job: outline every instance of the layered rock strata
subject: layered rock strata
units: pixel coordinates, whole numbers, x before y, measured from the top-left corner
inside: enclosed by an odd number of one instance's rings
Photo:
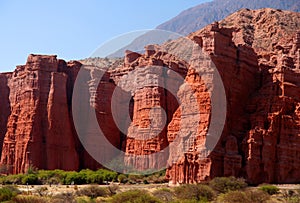
[[[87,123],[95,110],[98,123],[108,141],[125,154],[124,163],[142,171],[163,167],[167,167],[167,177],[172,184],[195,183],[208,180],[217,176],[231,176],[244,177],[249,182],[255,184],[264,182],[279,183],[292,183],[300,181],[299,164],[300,94],[300,14],[291,12],[271,9],[264,9],[253,11],[245,9],[189,35],[186,41],[179,39],[160,45],[148,45],[144,53],[126,52],[125,58],[116,60],[100,59],[100,68],[95,60],[86,66],[88,82],[85,87],[92,110],[85,114]],[[82,64],[74,61],[68,63],[53,56],[30,55],[25,66],[18,66],[14,72],[0,74],[0,140],[2,148],[1,163],[11,173],[25,172],[31,165],[43,169],[53,169],[76,170],[84,168],[95,169],[101,167],[82,146],[73,122],[72,105],[74,83]],[[221,102],[218,73],[222,81],[226,98],[224,107]],[[87,140],[91,145],[105,147],[97,144],[94,139]],[[213,131],[218,125],[222,125],[221,132]],[[107,160],[113,159],[112,155],[103,153]],[[95,133],[95,129],[88,126],[88,133]],[[224,127],[221,117],[225,111]],[[216,106],[223,107],[214,113]]]

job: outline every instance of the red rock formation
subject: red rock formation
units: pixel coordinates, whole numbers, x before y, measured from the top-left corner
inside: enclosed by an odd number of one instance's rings
[[[210,156],[206,157],[205,151],[201,150],[206,140],[207,130],[210,126],[209,122],[211,110],[206,106],[210,106],[209,95],[205,97],[200,95],[206,94],[203,88],[195,87],[196,95],[200,94],[198,102],[199,106],[205,104],[206,108],[200,113],[201,117],[199,125],[199,130],[194,139],[200,141],[194,143],[195,147],[187,152],[178,163],[171,165],[168,169],[167,174],[173,184],[189,182],[190,183],[203,181],[215,176],[233,175],[240,176],[242,167],[242,157],[239,151],[238,140],[242,137],[236,132],[244,131],[243,126],[245,123],[245,113],[244,109],[248,98],[254,91],[257,86],[257,70],[258,72],[257,58],[252,49],[242,46],[236,47],[232,41],[232,30],[225,28],[219,28],[217,23],[191,35],[190,38],[194,40],[202,46],[204,52],[210,54],[211,58],[219,72],[223,81],[227,98],[227,117],[222,136],[220,141]],[[173,126],[169,124],[169,132],[174,138]],[[180,114],[174,118],[174,122],[180,120]],[[195,84],[192,78],[189,83]],[[211,85],[206,82],[205,85]],[[212,99],[218,100],[217,97]],[[171,174],[177,174],[176,176]]]
[[[277,182],[281,183],[288,182],[297,182],[300,175],[297,169],[299,165],[299,156],[298,158],[299,148],[297,147],[299,140],[299,108],[299,69],[294,68],[296,65],[294,61],[295,57],[291,56],[292,60],[290,63],[288,56],[284,56],[280,51],[276,57],[278,62],[275,66],[265,68],[262,72],[262,85],[260,89],[252,98],[248,106],[251,122],[251,129],[244,140],[246,156],[247,160],[246,165],[246,170],[249,177],[254,183],[265,182]]]
[[[299,165],[300,87],[300,15],[296,13],[266,9],[254,11],[244,9],[187,37],[200,46],[207,57],[197,59],[201,51],[190,47],[182,38],[165,44],[147,46],[145,54],[127,51],[123,62],[104,59],[100,61],[101,67],[110,67],[109,72],[101,74],[102,69],[95,68],[94,60],[90,65],[94,67],[87,71],[88,81],[85,87],[90,104],[95,110],[98,122],[107,139],[117,148],[125,152],[125,164],[140,170],[160,168],[160,163],[167,163],[167,176],[171,183],[196,183],[218,176],[242,176],[252,183],[270,182],[287,183],[300,181]],[[26,65],[20,66],[12,73],[0,74],[0,112],[0,140],[3,144],[1,164],[12,166],[12,173],[24,172],[31,164],[42,169],[55,169],[75,170],[86,167],[95,169],[101,166],[84,149],[77,135],[72,119],[72,103],[74,83],[81,66],[79,62],[65,62],[53,56],[45,56],[29,55]],[[213,102],[221,106],[219,101],[216,71],[218,71],[223,82],[227,99],[226,122],[219,141],[209,155],[206,147],[208,143],[208,133],[210,128],[219,124],[212,120]],[[97,147],[96,136],[87,141],[92,146]],[[107,152],[102,154],[108,162],[113,156]],[[87,126],[88,133],[97,133],[92,126]],[[88,122],[93,112],[86,112],[85,118]],[[167,160],[163,159],[158,152],[166,152]],[[125,120],[120,128],[116,118]],[[117,114],[112,111],[111,104],[115,104],[114,109]],[[212,61],[217,69],[211,69]],[[180,85],[183,80],[189,85]],[[178,73],[180,78],[176,77],[173,73]],[[101,84],[96,87],[97,81]],[[102,148],[107,147],[100,143]],[[216,114],[221,116],[221,111]]]
[[[145,55],[141,55],[136,53],[127,51],[124,65],[112,71],[112,77],[116,83],[120,88],[130,92],[134,96],[131,102],[132,106],[132,121],[128,126],[128,130],[124,149],[126,154],[125,159],[125,165],[132,167],[138,171],[145,170],[153,170],[165,167],[166,163],[166,157],[157,152],[164,151],[168,145],[166,124],[170,122],[174,112],[178,106],[178,104],[172,93],[165,90],[172,89],[178,91],[179,86],[176,81],[179,78],[173,77],[163,68],[173,64],[171,69],[184,75],[186,71],[183,67],[179,67],[178,64],[183,62],[171,58],[171,55],[155,49],[155,46],[147,46]],[[134,83],[131,81],[137,81]],[[172,85],[172,87],[167,86]]]
[[[299,164],[298,150],[299,136],[298,114],[299,96],[298,68],[299,58],[299,35],[296,31],[300,29],[294,22],[299,22],[300,14],[269,9],[264,9],[256,11],[243,10],[229,17],[220,23],[224,28],[218,29],[215,24],[191,35],[193,39],[202,45],[204,50],[212,54],[212,58],[222,77],[228,99],[226,124],[220,141],[210,156],[200,164],[204,170],[199,168],[197,172],[203,176],[199,177],[189,166],[200,161],[193,153],[184,155],[182,160],[168,169],[168,174],[172,183],[197,182],[217,176],[227,176],[232,175],[245,177],[250,183],[273,182],[285,183],[290,182],[296,182],[300,180],[300,174],[297,169]],[[226,27],[233,28],[233,38],[227,35],[229,31]]]
[[[67,77],[66,90],[67,102],[68,106],[67,107],[68,111],[66,115],[68,118],[70,122],[70,128],[72,132],[71,134],[74,141],[75,147],[76,152],[78,155],[79,168],[84,168],[97,169],[102,166],[85,150],[85,149],[80,140],[78,136],[73,122],[72,107],[72,102],[74,85],[79,71],[82,66],[83,65],[79,62],[75,61],[71,61],[67,63],[66,62],[62,60],[58,60],[59,63],[58,68],[58,72],[66,73]],[[75,170],[77,169],[72,169]]]
[[[299,59],[299,34],[300,26],[294,22],[299,22],[300,18],[300,14],[283,11],[278,11],[270,9],[254,11],[244,10],[225,19],[223,23],[227,24],[232,18],[239,19],[238,21],[234,21],[234,27],[238,22],[240,30],[236,31],[235,35],[238,36],[244,35],[243,40],[234,39],[235,43],[243,43],[253,47],[258,56],[258,61],[260,69],[260,83],[259,88],[251,97],[247,107],[247,111],[250,115],[248,119],[251,126],[243,141],[243,151],[245,155],[245,173],[248,180],[253,183],[268,182],[277,182],[281,183],[290,182],[297,182],[300,178],[300,174],[297,169],[299,164],[298,150],[297,143],[298,143],[299,127],[297,120],[299,120],[297,107],[299,104],[299,71],[298,67]]]
[[[1,94],[0,105],[0,151],[2,151],[2,145],[7,129],[7,124],[8,118],[10,114],[10,106],[9,95],[8,78],[11,77],[11,74],[9,73],[5,74],[0,74],[0,90]]]
[[[229,17],[223,21],[212,25],[190,35],[189,38],[203,47],[203,51],[210,55],[222,78],[227,96],[227,118],[221,138],[211,154],[204,159],[201,155],[201,148],[205,141],[205,126],[209,127],[209,108],[205,109],[199,123],[199,129],[189,151],[179,156],[177,163],[171,163],[166,174],[172,183],[185,183],[199,182],[217,176],[244,176],[250,183],[271,182],[292,182],[299,181],[300,177],[297,171],[298,158],[297,149],[293,144],[298,143],[297,106],[299,86],[297,80],[298,70],[294,68],[299,66],[299,35],[295,31],[300,28],[291,22],[299,22],[299,14],[268,9],[264,9],[256,11],[243,10]],[[172,59],[171,55],[167,60],[161,60],[158,46],[149,55],[145,54],[132,61],[133,67],[127,70],[131,71],[137,67],[155,64],[160,66],[169,65],[167,61]],[[180,108],[174,112],[168,126],[168,140],[169,144],[175,140],[180,129],[189,128],[187,123],[179,127],[178,123],[183,122]],[[137,155],[148,149],[136,139],[128,138],[126,152]],[[135,108],[133,115],[133,125],[146,119],[149,113]],[[184,148],[184,140],[178,141],[175,151],[170,152],[170,157],[185,151],[177,148]],[[287,133],[282,131],[282,122],[280,117],[284,117],[284,123],[292,129]],[[199,106],[204,103],[209,106],[208,101],[204,96],[199,96],[198,102]],[[200,95],[205,94],[205,90],[198,87],[194,91]],[[136,103],[147,103],[147,98],[141,97]],[[284,134],[295,135],[293,139],[285,137]],[[282,91],[278,89],[279,84],[283,84]],[[294,163],[287,168],[287,161]],[[190,80],[192,85],[197,85],[196,81]],[[279,96],[278,90],[283,99],[274,99]],[[140,167],[145,168],[144,163],[139,162]],[[160,143],[166,143],[165,138],[160,140]],[[273,29],[274,25],[279,26],[279,29]],[[142,94],[147,94],[147,87]],[[288,108],[287,112],[279,109]],[[140,132],[133,132],[137,137]],[[269,129],[271,122],[273,131]],[[189,69],[194,68],[191,63]],[[277,106],[276,110],[271,106]],[[158,152],[154,148],[153,152]],[[282,169],[277,169],[279,165]]]
[[[2,164],[11,166],[13,174],[23,172],[31,165],[41,168],[47,168],[51,169],[60,168],[68,170],[78,168],[78,160],[74,145],[74,141],[68,112],[67,96],[66,92],[67,86],[67,75],[57,72],[58,68],[58,62],[55,56],[42,56],[30,55],[25,66],[18,66],[7,81],[7,85],[10,89],[9,96],[11,111],[7,125],[7,131],[4,139],[1,160]]]
[[[0,120],[1,125],[0,138],[3,148],[1,155],[1,165],[11,173],[16,173],[25,172],[28,168],[31,165],[40,169],[52,169],[75,170],[82,168],[96,169],[102,166],[84,149],[77,135],[73,121],[72,110],[72,97],[74,84],[82,64],[76,61],[66,62],[62,60],[57,60],[55,56],[29,55],[26,65],[17,67],[13,73],[0,74],[0,84],[1,94],[0,105],[1,115]],[[103,81],[95,93],[98,95],[94,105],[99,120],[105,134],[112,136],[107,139],[117,147],[120,147],[120,139],[115,138],[120,135],[118,129],[113,133],[114,130],[112,116],[109,115],[110,109],[110,99],[115,85],[109,81],[109,77],[106,77],[106,81]],[[108,98],[106,101],[99,98]],[[91,77],[91,81],[95,78]]]

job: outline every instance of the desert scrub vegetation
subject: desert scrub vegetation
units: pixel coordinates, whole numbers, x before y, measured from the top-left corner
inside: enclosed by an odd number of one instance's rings
[[[270,195],[262,191],[258,190],[250,191],[246,191],[236,190],[234,191],[230,191],[226,193],[221,194],[218,196],[217,201],[219,203],[263,203],[269,200],[270,200]]]
[[[47,203],[51,201],[47,198],[41,197],[30,195],[19,195],[14,198],[8,203]]]
[[[119,183],[128,184],[154,184],[167,183],[167,181],[165,177],[165,170],[162,170],[162,171],[151,174],[143,175],[132,175],[119,174],[117,178],[117,179]]]
[[[247,187],[248,185],[245,181],[245,180],[241,178],[229,177],[217,177],[215,178],[209,182],[210,187],[212,188],[219,193],[225,193],[230,191],[239,190]]]
[[[279,188],[275,186],[266,184],[267,185],[263,185],[259,187],[259,189],[269,194],[269,195],[273,195],[278,193],[279,192]]]
[[[15,197],[19,194],[21,193],[18,189],[12,186],[7,186],[0,188],[0,202],[4,202],[10,200]]]
[[[175,195],[179,200],[194,200],[202,202],[206,202],[210,201],[214,199],[215,193],[212,188],[206,185],[201,184],[195,185],[196,184],[191,184],[189,185],[184,185],[177,187],[174,189]]]
[[[175,200],[175,196],[174,191],[168,188],[160,188],[153,192],[153,195],[158,199],[164,202],[171,202]]]
[[[130,190],[128,191],[114,195],[108,202],[113,203],[160,203],[162,202],[155,197],[151,195],[146,191],[140,190]]]
[[[100,169],[96,171],[88,170],[82,170],[79,172],[72,171],[52,170],[40,170],[33,173],[29,173],[21,174],[14,175],[0,176],[0,184],[16,184],[23,185],[30,184],[28,185],[50,184],[48,185],[57,184],[62,184],[67,185],[74,184],[78,185],[85,184],[103,184],[107,182],[116,181],[118,173],[103,169]]]
[[[48,189],[51,190],[49,185],[47,190],[43,189],[48,186],[40,186],[41,190],[47,192],[40,195],[37,193],[27,193],[26,191],[21,194],[18,192],[13,195],[2,195],[1,197],[10,203],[17,202],[23,203],[48,202],[61,203],[59,202],[76,203],[92,203],[105,202],[110,203],[123,202],[138,203],[143,202],[148,203],[157,203],[161,202],[172,203],[204,203],[208,202],[219,203],[253,203],[276,202],[295,203],[300,201],[299,190],[282,190],[275,194],[271,195],[257,187],[249,187],[241,189],[228,191],[224,193],[219,193],[210,187],[209,183],[205,184],[201,184],[183,185],[175,187],[159,186],[151,185],[146,187],[147,189],[134,189],[135,187],[128,185],[123,185],[121,189],[117,189],[122,186],[113,185],[109,186],[105,186],[93,185],[77,187],[73,186],[59,186],[61,187],[68,188],[68,191],[61,190],[59,194],[55,194],[47,193]],[[15,188],[8,188],[13,191]]]
[[[190,184],[171,187],[163,184],[157,185],[154,184],[150,185],[144,183],[145,180],[160,178],[163,174],[158,174],[146,176],[117,174],[103,169],[97,171],[83,170],[79,172],[67,172],[59,170],[51,171],[36,171],[33,173],[8,176],[1,177],[1,179],[10,182],[17,182],[21,183],[37,182],[44,185],[37,186],[33,185],[18,186],[6,185],[0,186],[0,202],[19,203],[51,202],[58,203],[62,202],[73,203],[96,203],[100,202],[115,203],[129,202],[138,203],[142,202],[149,203],[200,203],[212,202],[215,203],[249,203],[280,202],[293,203],[300,202],[300,190],[295,186],[290,189],[280,189],[273,185],[262,185],[255,187],[248,187],[244,179],[229,177],[218,177],[208,182],[200,184]],[[53,180],[60,185],[51,185]],[[98,185],[106,183],[106,181],[110,181],[109,185]],[[89,184],[87,185],[78,185],[80,184]]]
[[[90,199],[94,199],[98,197],[105,197],[110,195],[111,194],[108,189],[109,188],[106,188],[100,187],[96,185],[93,185],[86,187],[78,190],[76,193],[77,196],[86,196],[92,198]]]
[[[88,169],[82,170],[78,172],[73,171],[51,170],[37,170],[29,169],[31,170],[24,174],[10,175],[4,175],[0,176],[0,184],[4,184],[33,185],[51,185],[55,184],[72,185],[95,184],[106,184],[109,182],[117,182],[131,184],[137,184],[160,183],[166,183],[165,175],[165,171],[158,172],[150,175],[130,175],[120,174],[105,169],[101,169],[94,171]]]

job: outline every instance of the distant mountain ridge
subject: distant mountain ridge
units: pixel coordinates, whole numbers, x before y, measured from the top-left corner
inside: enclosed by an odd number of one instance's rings
[[[230,14],[235,12],[243,8],[255,9],[266,8],[270,8],[286,10],[300,12],[300,0],[251,0],[253,1],[245,0],[213,0],[213,1],[200,4],[197,6],[188,9],[182,12],[177,16],[166,22],[162,24],[157,27],[159,29],[166,30],[179,33],[180,34],[185,35],[198,30],[215,21],[219,21],[224,18]]]

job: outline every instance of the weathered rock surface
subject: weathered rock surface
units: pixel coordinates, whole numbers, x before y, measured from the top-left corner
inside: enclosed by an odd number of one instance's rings
[[[211,56],[223,79],[227,98],[227,119],[221,139],[209,157],[203,160],[199,159],[199,152],[186,153],[179,162],[168,168],[168,175],[172,183],[197,182],[217,176],[228,176],[232,175],[245,177],[250,183],[275,182],[282,183],[299,181],[300,175],[297,169],[299,165],[299,127],[298,123],[299,89],[299,25],[300,17],[299,13],[295,13],[270,9],[263,9],[255,11],[244,9],[232,15],[220,22],[220,25],[215,24],[200,31],[193,33],[190,37],[200,42],[204,49],[212,54]]]
[[[0,143],[0,149],[2,152],[2,145],[5,135],[7,131],[7,126],[8,118],[11,112],[9,99],[9,95],[8,78],[11,77],[11,73],[6,73],[8,74],[0,74],[0,90],[1,94],[0,105]]]
[[[103,59],[99,61],[82,61],[90,66],[87,72],[88,79],[86,96],[90,96],[90,104],[95,110],[98,123],[109,142],[117,148],[125,152],[124,163],[140,170],[159,168],[161,163],[165,163],[167,168],[167,177],[172,184],[201,182],[217,176],[237,176],[246,178],[250,183],[274,182],[279,183],[291,183],[300,181],[299,165],[300,121],[300,14],[286,11],[263,9],[255,11],[244,9],[221,21],[189,35],[189,39],[200,46],[201,50],[192,47],[181,38],[164,44],[147,46],[144,54],[126,51],[124,60]],[[52,56],[29,55],[26,65],[20,66],[12,73],[0,73],[0,142],[2,142],[1,164],[9,166],[12,173],[24,172],[31,164],[42,169],[56,169],[75,170],[83,168],[95,169],[101,166],[88,153],[81,144],[74,127],[72,109],[73,88],[81,63],[73,61],[67,63]],[[219,121],[214,119],[222,116],[222,112],[227,112],[224,128],[215,147],[208,149],[210,137],[214,138],[215,134],[209,134],[209,128],[217,126]],[[217,94],[220,87],[215,83],[217,70],[222,80],[227,99],[225,108],[212,117],[214,102],[219,106],[221,98]],[[108,67],[109,71],[100,79],[103,69],[94,66]],[[88,140],[91,145],[105,147],[95,142],[96,138]],[[92,134],[96,132],[92,126],[87,126],[87,132]],[[85,115],[88,123],[92,112],[87,112]],[[110,160],[112,155],[103,153],[105,159]],[[204,52],[206,57],[199,58],[200,51]],[[116,118],[122,121],[116,124]],[[111,105],[115,103],[113,111]],[[213,64],[217,69],[212,69]],[[180,84],[185,80],[185,85]]]
[[[299,117],[298,111],[299,101],[299,47],[300,17],[299,13],[295,13],[271,9],[267,9],[252,11],[246,9],[230,16],[220,23],[228,27],[236,27],[233,40],[237,44],[244,44],[253,48],[258,57],[259,73],[259,88],[256,90],[247,103],[246,111],[249,115],[248,119],[249,130],[241,143],[242,147],[242,152],[245,156],[243,161],[245,162],[244,173],[249,180],[254,183],[267,182],[299,182],[300,174],[297,169],[299,166],[299,135],[300,128],[298,123]]]
[[[197,133],[191,132],[194,138],[189,145],[190,149],[186,150],[184,138],[176,142],[177,147],[170,151],[170,157],[179,155],[183,152],[176,163],[170,163],[167,172],[167,176],[173,184],[199,182],[217,176],[228,176],[232,175],[245,177],[250,183],[273,182],[297,182],[300,178],[297,168],[299,163],[298,150],[299,125],[298,125],[299,85],[297,81],[299,70],[299,27],[300,16],[298,13],[269,9],[263,9],[255,11],[245,9],[230,16],[219,23],[213,24],[188,36],[201,46],[203,51],[210,55],[222,78],[227,98],[227,114],[226,121],[222,135],[217,145],[209,156],[203,158],[201,150],[206,140],[205,135],[209,126],[209,116],[210,110],[206,87],[201,88],[201,79],[187,75],[184,77],[195,87],[193,95],[196,95],[202,117],[198,123],[199,129]],[[160,143],[172,143],[177,137],[180,130],[189,129],[188,125],[193,119],[186,122],[182,119],[186,116],[180,114],[181,105],[173,114],[168,124],[167,139],[161,135]],[[145,54],[132,61],[133,67],[152,65],[153,63],[165,66],[172,57],[165,61],[159,60],[162,54],[158,51],[152,51],[150,55]],[[131,135],[127,144],[126,152],[138,155],[148,148],[138,140],[134,141]],[[142,116],[147,119],[148,112],[144,113],[135,108],[132,125],[143,121]],[[139,96],[140,100],[136,103],[148,103],[146,97]],[[147,88],[143,91],[143,95],[151,95],[154,99],[156,94],[148,93]],[[185,94],[178,91],[178,98],[188,98]],[[184,69],[191,71],[195,64],[190,64]],[[137,162],[143,169],[145,163]],[[135,136],[139,136],[140,132],[134,132]],[[203,104],[207,107],[201,110]],[[142,94],[138,90],[136,95]],[[157,151],[154,146],[153,153]],[[158,102],[159,107],[163,105]]]
[[[1,156],[1,164],[9,168],[8,172],[16,173],[25,172],[30,165],[43,169],[55,169],[60,168],[66,170],[77,170],[79,167],[79,160],[75,140],[76,134],[73,128],[72,119],[70,113],[70,102],[73,84],[81,64],[75,64],[71,62],[67,64],[63,61],[57,60],[55,56],[30,55],[25,66],[18,66],[14,73],[1,75],[2,82],[1,91],[3,105],[1,105],[1,119],[7,119],[6,127],[1,128],[5,134]]]
[[[238,133],[247,132],[244,128],[246,122],[245,117],[245,107],[250,96],[258,86],[257,80],[258,70],[257,57],[252,48],[244,46],[235,46],[232,40],[232,29],[222,28],[216,23],[198,32],[192,34],[190,38],[196,41],[202,47],[204,52],[209,54],[218,71],[222,79],[227,97],[227,116],[226,121],[221,138],[211,154],[207,157],[206,153],[203,149],[210,124],[211,105],[209,100],[212,92],[196,86],[194,95],[197,95],[201,118],[199,124],[199,130],[194,136],[194,142],[192,146],[182,157],[179,162],[172,165],[168,168],[167,175],[173,184],[182,183],[191,183],[203,181],[215,176],[227,176],[231,175],[240,176],[242,171],[242,156],[239,152],[238,140],[242,139],[243,135]],[[173,125],[180,120],[181,115],[179,113],[175,118],[174,123],[168,126],[171,137],[174,137]],[[193,85],[197,85],[197,78],[193,77],[187,77],[186,80]],[[197,67],[197,63],[192,65],[191,68]],[[200,70],[207,67],[204,63]],[[206,87],[211,84],[205,82]],[[219,87],[215,87],[217,92]],[[212,99],[218,100],[217,97]]]

